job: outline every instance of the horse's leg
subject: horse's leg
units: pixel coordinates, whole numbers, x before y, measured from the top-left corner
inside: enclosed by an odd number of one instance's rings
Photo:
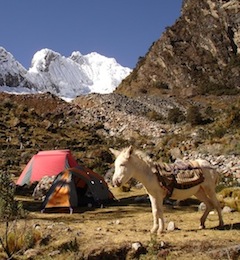
[[[221,228],[224,224],[222,216],[222,212],[220,203],[217,198],[216,195],[215,190],[212,189],[212,186],[211,188],[209,187],[204,187],[205,192],[207,193],[208,197],[211,202],[211,203],[213,206],[217,211],[219,219],[219,225]]]
[[[149,195],[150,200],[151,202],[153,218],[153,226],[151,230],[151,233],[157,233],[155,232],[162,233],[164,229],[163,210],[162,212],[163,199],[156,198],[151,195]]]
[[[157,233],[160,234],[163,232],[164,232],[165,225],[164,225],[163,210],[163,199],[159,199],[159,200],[157,204],[158,211],[159,227]]]
[[[213,207],[212,203],[211,202],[205,192],[202,188],[201,186],[200,188],[196,194],[195,195],[200,201],[204,202],[204,203],[206,206],[206,208],[200,220],[200,227],[198,228],[203,229],[205,228],[205,222],[207,217],[209,213]]]
[[[159,227],[158,214],[157,200],[153,196],[149,194],[149,196],[151,203],[152,210],[153,220],[153,226],[151,230],[151,233],[156,233]]]

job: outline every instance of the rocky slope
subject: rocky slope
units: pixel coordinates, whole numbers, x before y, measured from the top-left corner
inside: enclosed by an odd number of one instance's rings
[[[76,158],[101,174],[105,174],[110,169],[113,159],[108,147],[120,148],[132,144],[137,148],[142,149],[151,155],[154,159],[167,161],[177,158],[195,158],[200,157],[208,160],[219,169],[236,186],[240,176],[239,153],[239,130],[233,126],[229,128],[227,133],[220,138],[214,132],[219,122],[214,122],[209,125],[191,126],[185,123],[177,124],[171,124],[167,120],[152,118],[152,114],[159,110],[159,102],[153,103],[144,103],[141,99],[135,100],[119,94],[111,94],[105,95],[93,94],[76,98],[72,103],[68,103],[50,94],[26,95],[13,95],[1,93],[0,98],[0,117],[1,121],[0,140],[0,154],[2,170],[11,173],[17,177],[30,158],[40,150],[57,149],[71,149]],[[167,100],[162,100],[163,105]]]
[[[154,42],[145,56],[140,58],[136,67],[130,75],[121,83],[116,92],[130,96],[143,95],[161,95],[166,94],[178,97],[184,97],[193,96],[199,94],[234,94],[239,93],[240,81],[240,8],[240,2],[237,0],[198,0],[194,1],[190,0],[183,1],[182,14],[175,24],[167,29],[160,39]]]
[[[147,152],[156,160],[170,161],[179,158],[193,158],[200,157],[208,159],[214,165],[218,167],[231,184],[239,185],[240,171],[239,159],[240,153],[240,97],[238,93],[239,87],[239,1],[233,0],[229,1],[201,0],[194,1],[186,0],[183,4],[182,15],[176,23],[164,33],[162,37],[152,45],[149,51],[126,80],[124,80],[115,93],[102,95],[98,94],[91,94],[75,98],[71,103],[67,103],[59,98],[48,93],[40,95],[20,95],[0,94],[0,160],[3,170],[19,176],[22,168],[37,151],[51,149],[71,149],[75,156],[97,172],[104,174],[111,166],[113,159],[109,151],[109,147],[120,148],[131,144]],[[71,58],[80,64],[82,62],[75,56]]]

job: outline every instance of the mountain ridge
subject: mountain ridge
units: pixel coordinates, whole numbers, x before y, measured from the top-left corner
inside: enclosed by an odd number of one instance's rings
[[[16,91],[21,92],[20,87],[24,88],[24,91],[33,93],[40,92],[46,92],[48,91],[58,96],[62,96],[68,98],[73,98],[82,94],[86,94],[94,92],[103,94],[110,93],[118,86],[122,79],[130,73],[131,69],[124,67],[117,63],[114,58],[108,58],[95,52],[83,56],[79,51],[74,51],[69,58],[61,55],[61,54],[49,49],[42,49],[34,54],[30,68],[27,71],[19,62],[14,59],[13,55],[1,47],[0,50],[0,86],[7,87],[10,92],[13,90]]]
[[[180,17],[173,26],[166,28],[166,30],[158,40],[154,42],[145,56],[140,58],[134,70],[126,77],[115,91],[129,96],[146,95],[166,95],[180,97],[187,97],[202,94],[235,94],[240,92],[240,72],[239,68],[240,64],[240,2],[236,0],[221,1],[211,0],[196,0],[198,1],[184,0],[182,7],[182,13]]]

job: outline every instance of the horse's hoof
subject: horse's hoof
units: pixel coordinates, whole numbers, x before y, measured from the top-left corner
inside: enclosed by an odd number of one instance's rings
[[[160,231],[159,232],[158,230],[157,235],[161,235],[167,232],[163,230]]]
[[[201,229],[205,229],[205,225],[200,225],[199,227],[200,231]]]
[[[152,231],[151,229],[150,233],[153,234],[157,234],[157,231]]]
[[[222,223],[218,225],[217,228],[217,229],[222,230],[224,229],[224,224]]]
[[[156,234],[157,233],[157,229],[156,228],[152,228],[150,231],[151,234]]]

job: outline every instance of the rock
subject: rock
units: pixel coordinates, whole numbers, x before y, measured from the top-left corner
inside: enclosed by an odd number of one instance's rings
[[[222,213],[230,213],[234,210],[232,209],[228,206],[224,206],[223,210],[222,208]]]
[[[38,183],[34,190],[32,195],[35,200],[41,200],[43,201],[47,192],[50,188],[51,187],[56,176],[43,176],[41,180]]]
[[[142,246],[143,245],[139,242],[134,242],[136,243],[132,243],[132,249],[135,249],[133,250],[138,251]]]
[[[48,229],[53,229],[54,227],[53,223],[52,225],[48,225],[47,228]]]
[[[163,241],[160,242],[160,247],[162,248],[166,247],[166,243]]]
[[[60,254],[61,253],[60,250],[54,250],[56,251],[53,251],[47,255],[51,256],[55,256]]]
[[[174,231],[176,228],[175,223],[172,221],[171,220],[168,224],[167,229],[169,231]]]
[[[33,249],[29,249],[24,252],[24,256],[28,257],[26,258],[29,259],[30,259],[36,256],[40,253],[39,250]]]
[[[206,207],[205,203],[201,202],[198,207],[198,211],[203,211],[207,208]]]
[[[34,227],[36,230],[41,229],[41,228],[40,224],[35,224]]]

